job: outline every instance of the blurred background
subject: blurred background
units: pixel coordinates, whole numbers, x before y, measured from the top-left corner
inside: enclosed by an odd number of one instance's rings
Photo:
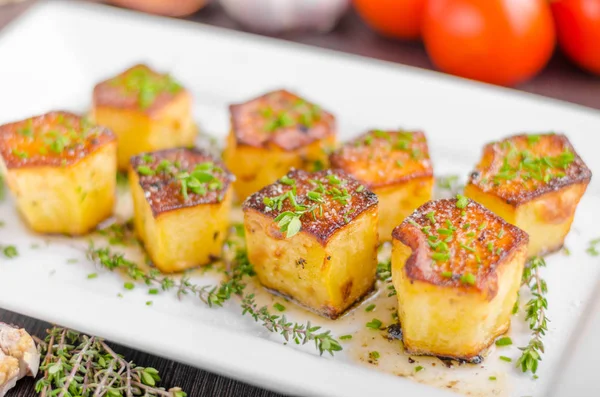
[[[187,19],[208,24],[281,38],[297,42],[443,72],[488,83],[507,86],[600,109],[600,0],[232,0],[106,0],[110,4],[149,13]],[[35,0],[0,0],[0,27],[27,9]]]

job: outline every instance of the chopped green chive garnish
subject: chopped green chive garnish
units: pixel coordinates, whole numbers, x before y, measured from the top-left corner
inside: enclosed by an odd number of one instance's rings
[[[369,357],[373,360],[378,360],[380,357],[380,353],[376,351],[373,351],[369,353]]]
[[[460,243],[460,247],[470,252],[475,252],[475,249],[472,247],[470,247],[464,244]]]
[[[420,366],[415,367],[415,372],[417,373],[425,369],[423,368],[425,367],[418,365]]]
[[[381,328],[382,324],[382,322],[376,318],[371,321],[367,323],[366,322],[366,327],[371,329],[378,330]]]
[[[350,334],[346,335],[343,335],[338,338],[341,340],[350,340],[352,339],[352,335],[348,335]]]
[[[289,176],[285,176],[281,178],[280,179],[279,181],[283,184],[290,186],[295,184],[295,180],[291,178],[287,177]]]
[[[156,173],[149,167],[144,165],[138,167],[137,170],[141,175],[148,176],[153,175]]]
[[[442,277],[448,278],[452,278],[453,277],[453,273],[449,271],[445,271],[441,273]]]
[[[471,285],[475,285],[476,281],[476,277],[472,274],[470,273],[466,273],[461,276],[460,281],[465,284]]]
[[[133,290],[135,286],[134,285],[134,284],[130,282],[126,282],[125,284],[124,282],[124,288],[128,290]]]
[[[512,362],[512,359],[509,357],[504,356],[500,356],[499,359],[507,362]]]
[[[495,341],[496,346],[505,346],[512,345],[512,341],[510,337],[503,337]]]
[[[87,275],[87,278],[90,279],[94,279],[98,277],[98,274],[96,273],[91,273]]]
[[[468,198],[460,194],[457,195],[456,207],[460,209],[463,209],[467,207],[469,201]]]
[[[282,312],[286,310],[285,306],[284,306],[278,302],[277,301],[274,305],[273,303],[273,307],[280,312]]]
[[[371,304],[365,308],[365,310],[366,312],[370,312],[374,310],[376,306],[375,304]]]
[[[490,375],[489,380],[494,381],[497,379],[495,376],[491,376]]]
[[[437,252],[433,252],[431,256],[434,261],[445,261],[449,259],[449,254],[447,253]]]
[[[435,212],[433,211],[431,211],[427,213],[426,216],[430,221],[433,225],[434,224],[436,223],[435,216]]]

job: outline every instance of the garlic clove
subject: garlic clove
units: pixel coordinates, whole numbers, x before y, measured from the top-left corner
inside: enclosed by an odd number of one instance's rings
[[[19,362],[16,358],[7,355],[0,349],[0,397],[4,397],[6,393],[16,385],[16,383],[19,378],[20,369]]]
[[[0,397],[15,385],[16,381],[27,375],[35,377],[39,369],[40,355],[33,339],[26,331],[4,323],[0,323]]]

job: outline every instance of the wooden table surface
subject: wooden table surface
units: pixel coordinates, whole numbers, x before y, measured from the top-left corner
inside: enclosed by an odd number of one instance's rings
[[[302,34],[291,34],[280,37],[287,40],[428,69],[433,69],[421,43],[403,43],[378,37],[367,28],[354,13],[350,12],[341,22],[334,31],[326,35]],[[168,387],[181,386],[191,397],[202,396],[231,396],[266,397],[279,396],[277,394],[198,369],[120,346],[116,345],[115,350],[140,365],[155,367],[162,373],[162,385]],[[570,63],[557,51],[546,69],[534,79],[515,88],[524,91],[542,95],[600,109],[600,78],[583,72]],[[225,15],[218,5],[213,5],[188,18],[194,21],[227,28],[243,30]],[[0,321],[16,324],[41,337],[43,336],[47,323],[1,309],[0,301]],[[27,9],[34,1],[30,0],[22,3],[0,6],[0,29]],[[34,396],[32,379],[20,382],[16,388],[8,394],[8,397]]]

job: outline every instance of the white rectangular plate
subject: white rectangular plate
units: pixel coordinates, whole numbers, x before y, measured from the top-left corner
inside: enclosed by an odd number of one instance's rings
[[[227,105],[284,86],[310,98],[338,116],[340,137],[343,141],[370,127],[392,127],[423,128],[428,135],[436,174],[468,174],[486,142],[521,131],[565,131],[594,173],[600,172],[600,113],[581,107],[415,69],[176,20],[162,19],[97,5],[57,2],[40,4],[2,33],[0,48],[0,124],[57,108],[81,112],[88,110],[93,84],[138,62],[146,62],[159,69],[172,72],[195,96],[195,117],[203,130],[221,139],[228,131]],[[0,258],[0,307],[102,336],[120,343],[289,394],[348,396],[381,395],[442,396],[448,391],[421,384],[428,383],[475,395],[541,395],[549,393],[576,341],[578,366],[592,369],[600,345],[579,339],[577,329],[586,320],[597,327],[586,310],[599,298],[593,294],[600,275],[599,260],[584,253],[589,240],[598,236],[597,227],[600,223],[600,188],[594,180],[580,205],[572,231],[566,242],[573,255],[552,254],[544,274],[549,286],[550,330],[545,340],[546,350],[537,381],[497,358],[500,354],[518,358],[518,347],[526,344],[529,336],[521,314],[514,318],[510,335],[516,345],[492,351],[482,365],[445,368],[433,359],[416,359],[427,369],[416,374],[398,344],[385,341],[377,332],[365,333],[365,322],[376,316],[389,323],[393,300],[382,300],[375,312],[365,317],[363,307],[335,323],[286,305],[293,321],[313,321],[338,334],[355,333],[356,337],[334,358],[317,357],[311,344],[303,347],[283,346],[279,336],[270,334],[248,317],[242,317],[235,301],[220,309],[210,309],[191,297],[179,301],[167,293],[152,297],[153,306],[144,305],[149,298],[142,287],[125,293],[121,276],[102,271],[86,260],[81,249],[86,242],[31,235],[16,214],[11,198],[0,204],[0,219],[6,223],[0,230],[0,244],[16,244],[21,255],[11,261]],[[366,358],[372,349],[382,353],[379,366],[368,365]],[[214,282],[210,276],[194,276],[199,284]],[[597,383],[589,383],[577,390],[597,391]],[[87,274],[98,271],[99,278],[88,281]],[[567,373],[577,373],[572,359]],[[67,264],[70,258],[79,258],[79,264]],[[268,303],[276,299],[265,295],[261,299]],[[563,388],[572,378],[560,380]],[[496,375],[496,383],[487,379]]]

